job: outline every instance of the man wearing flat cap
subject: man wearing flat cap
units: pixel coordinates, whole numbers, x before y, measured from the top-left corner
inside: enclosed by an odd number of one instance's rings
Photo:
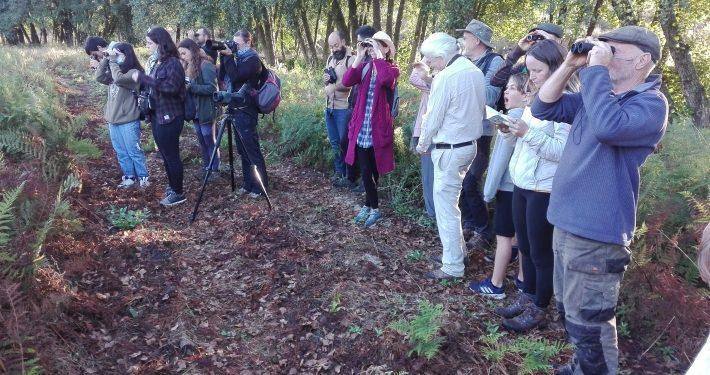
[[[486,246],[492,235],[488,222],[488,211],[482,195],[480,186],[483,174],[488,166],[491,142],[495,128],[484,118],[482,135],[477,141],[477,154],[463,181],[459,205],[461,210],[464,232],[464,237],[467,241],[467,247],[474,248],[480,248]],[[485,89],[486,105],[498,110],[503,110],[497,105],[503,89],[490,84],[491,79],[504,63],[501,56],[493,51],[492,42],[493,30],[483,22],[474,19],[470,21],[466,28],[456,30],[462,33],[463,55],[473,62],[483,74],[485,79]]]
[[[668,110],[667,100],[660,91],[661,77],[650,74],[659,60],[661,52],[659,38],[648,29],[636,26],[627,26],[584,40],[595,45],[588,54],[568,54],[564,62],[542,86],[532,106],[532,115],[539,119],[571,123],[572,127],[555,175],[548,210],[548,221],[554,225],[553,246],[555,258],[554,289],[559,311],[564,313],[567,332],[576,349],[573,362],[558,369],[559,374],[616,374],[618,370],[618,351],[615,314],[621,280],[630,258],[629,246],[634,235],[641,166],[658,145],[666,129]],[[582,86],[580,93],[564,93],[566,81],[578,71]]]
[[[509,53],[501,67],[492,77],[490,81],[493,86],[502,88],[506,86],[508,80],[511,75],[520,73],[522,71],[515,71],[516,67],[520,69],[524,69],[525,65],[516,65],[517,61],[537,42],[538,38],[549,39],[561,44],[564,33],[563,29],[559,26],[551,23],[547,23],[543,22],[538,24],[537,26],[529,30],[529,33],[522,37],[519,41],[514,50]]]

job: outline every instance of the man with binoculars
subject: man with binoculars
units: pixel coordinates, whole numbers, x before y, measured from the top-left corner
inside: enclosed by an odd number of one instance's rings
[[[634,236],[640,179],[639,169],[649,155],[655,150],[666,130],[668,111],[667,100],[660,91],[660,75],[650,75],[661,55],[659,38],[648,29],[636,26],[626,26],[600,35],[597,39],[589,38],[578,41],[568,54],[564,62],[541,87],[532,107],[532,115],[540,119],[570,123],[572,127],[554,178],[547,216],[554,226],[553,247],[555,259],[554,289],[559,311],[564,314],[567,333],[577,349],[573,361],[556,371],[561,374],[616,374],[618,369],[618,352],[615,313],[621,281],[630,257],[629,246]],[[564,92],[568,80],[578,73],[582,85],[579,93]]]
[[[344,160],[346,151],[347,133],[352,111],[350,100],[351,88],[343,85],[342,80],[345,73],[351,66],[354,60],[351,49],[346,44],[345,34],[341,31],[333,31],[328,38],[328,44],[332,54],[328,58],[323,76],[323,82],[325,86],[326,100],[326,107],[324,115],[328,139],[333,151],[334,171],[332,182],[335,186],[342,187],[348,186],[346,165]]]

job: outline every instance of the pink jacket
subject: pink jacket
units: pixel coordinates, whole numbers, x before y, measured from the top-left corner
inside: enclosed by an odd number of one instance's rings
[[[373,69],[377,69],[375,88],[373,102],[373,111],[371,121],[373,146],[378,174],[386,174],[394,169],[393,132],[393,120],[390,110],[390,106],[387,100],[387,90],[393,90],[400,73],[398,67],[394,64],[382,59],[372,60],[372,65],[363,79],[362,71],[366,64],[362,64],[356,68],[350,67],[343,77],[342,84],[348,87],[359,85],[358,94],[349,125],[348,136],[348,147],[345,162],[353,166],[355,162],[355,152],[358,135],[363,123],[368,89],[371,81]]]

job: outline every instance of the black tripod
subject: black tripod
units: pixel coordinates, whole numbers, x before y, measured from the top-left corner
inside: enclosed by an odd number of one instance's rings
[[[214,149],[209,162],[207,170],[203,179],[202,186],[191,217],[190,223],[194,222],[197,216],[204,192],[212,172],[212,166],[217,157],[219,147],[226,128],[227,128],[231,185],[232,193],[236,190],[234,170],[233,136],[232,132],[234,120],[232,115],[228,113],[222,116],[219,122],[219,127]],[[269,210],[272,209],[271,201],[267,192],[260,173],[256,165],[251,160],[246,152],[242,156],[246,158],[251,167],[252,172],[268,204]],[[239,138],[240,142],[244,143],[238,129],[234,128],[234,131]]]

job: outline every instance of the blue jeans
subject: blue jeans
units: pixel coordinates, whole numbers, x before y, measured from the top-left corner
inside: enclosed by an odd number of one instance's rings
[[[431,218],[435,218],[435,212],[433,196],[434,170],[434,166],[431,158],[431,154],[420,155],[421,165],[421,176],[425,206],[427,215]]]
[[[344,160],[346,152],[348,126],[351,116],[352,111],[349,109],[335,109],[327,108],[325,111],[325,120],[327,133],[331,147],[333,151],[334,161],[334,167],[335,173],[339,176],[346,176],[346,166]]]
[[[148,172],[146,165],[146,158],[140,146],[140,120],[122,124],[109,124],[109,131],[111,142],[117,157],[119,164],[124,176],[133,178],[138,177],[148,177]]]
[[[198,142],[200,146],[203,161],[202,166],[204,170],[207,170],[210,159],[215,148],[215,136],[213,132],[213,124],[210,122],[201,124],[196,120],[194,122],[194,127]],[[218,171],[220,162],[219,157],[220,155],[218,150],[216,157],[210,169],[213,171]]]

